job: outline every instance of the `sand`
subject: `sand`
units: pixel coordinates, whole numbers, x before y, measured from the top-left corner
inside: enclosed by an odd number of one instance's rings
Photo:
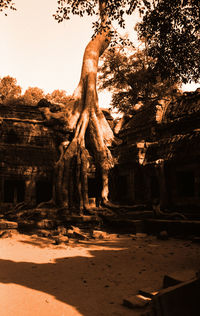
[[[66,245],[53,245],[51,240],[35,236],[29,236],[16,233],[12,237],[0,239],[0,316],[7,316],[107,316],[114,315],[119,316],[140,315],[140,310],[132,310],[122,305],[123,299],[138,292],[140,288],[152,287],[156,289],[161,289],[164,274],[178,272],[197,271],[200,266],[200,245],[190,241],[174,239],[164,240],[159,240],[152,236],[134,239],[126,234],[109,240],[96,240],[75,242],[71,241]]]

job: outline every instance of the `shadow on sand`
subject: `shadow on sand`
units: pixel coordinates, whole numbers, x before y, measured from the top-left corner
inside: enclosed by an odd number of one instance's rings
[[[125,243],[120,241],[113,242],[111,241],[95,243],[95,242],[72,245],[72,247],[76,247],[83,246],[88,252],[88,256],[83,256],[79,255],[72,257],[65,257],[57,259],[52,262],[39,264],[31,262],[16,262],[9,260],[0,259],[0,282],[6,284],[12,283],[16,284],[52,295],[57,299],[76,308],[83,316],[89,316],[110,315],[109,311],[112,304],[117,304],[116,310],[122,308],[121,312],[112,313],[112,315],[123,315],[123,308],[121,305],[124,293],[124,283],[131,291],[135,273],[132,265],[128,266],[126,258],[127,254],[127,249]],[[42,238],[34,238],[20,242],[31,244],[42,248],[47,246],[48,241]],[[90,248],[93,244],[101,246],[100,250],[91,250]],[[125,312],[126,315],[130,315]]]

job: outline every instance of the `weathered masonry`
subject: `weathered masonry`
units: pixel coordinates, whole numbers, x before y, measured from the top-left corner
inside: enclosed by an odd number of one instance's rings
[[[46,202],[52,199],[54,194],[55,176],[55,164],[58,159],[60,154],[59,145],[63,137],[62,132],[59,128],[55,130],[48,125],[45,117],[40,109],[39,105],[35,106],[16,104],[0,105],[0,203],[1,211],[8,209],[22,202],[30,206],[35,206],[42,202]],[[90,165],[88,169],[88,194],[90,202],[93,206],[98,202],[99,180],[96,174],[94,162],[91,157]],[[104,110],[104,114],[110,125],[112,125],[112,118],[108,111]]]
[[[115,150],[115,154],[118,158],[118,163],[113,174],[113,178],[116,184],[115,188],[112,193],[112,199],[116,201],[120,198],[120,202],[133,204],[142,203],[152,204],[157,199],[163,208],[179,209],[184,211],[199,213],[200,205],[200,93],[199,89],[197,91],[184,93],[175,100],[163,108],[158,104],[155,108],[151,104],[141,108],[119,133],[124,142]]]
[[[50,200],[52,198],[53,178],[53,167],[57,157],[57,152],[53,138],[53,132],[44,125],[42,114],[37,107],[26,106],[22,105],[0,105],[0,205],[2,210],[14,204],[25,202],[29,204],[36,204],[41,202]]]

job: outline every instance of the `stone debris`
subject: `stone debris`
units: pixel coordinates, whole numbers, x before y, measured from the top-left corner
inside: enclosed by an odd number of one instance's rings
[[[54,242],[54,244],[58,245],[61,244],[65,244],[69,242],[69,238],[66,236],[55,236],[54,238],[53,236]]]
[[[152,299],[157,293],[158,295],[158,291],[156,290],[154,289],[156,288],[151,287],[147,287],[149,288],[140,289],[138,293],[143,296],[147,298],[148,298]]]
[[[57,230],[58,234],[63,235],[67,235],[67,229],[63,226],[58,226],[56,232]]]
[[[132,309],[137,308],[143,308],[147,306],[151,300],[151,299],[138,294],[139,295],[134,295],[127,298],[123,299],[123,305],[127,307]]]
[[[144,238],[146,238],[148,235],[145,233],[137,233],[135,234],[131,234],[128,236],[132,237],[133,240]]]
[[[161,290],[158,294],[153,297],[152,302],[152,306],[156,316],[179,316],[177,315],[186,316],[195,316],[200,315],[200,303],[199,305],[200,297],[200,279],[196,278],[186,282],[182,282],[176,285],[168,287],[165,289]]]
[[[51,229],[55,227],[55,223],[53,221],[46,219],[44,219],[36,223],[36,225],[38,228],[45,229]]]
[[[12,232],[10,230],[8,231],[4,231],[0,233],[0,238],[8,238],[12,236]]]
[[[52,237],[52,232],[48,230],[40,229],[42,230],[38,229],[40,230],[37,230],[37,236],[42,237],[46,237],[47,238]]]
[[[0,219],[0,230],[9,229],[16,229],[18,228],[18,224],[17,222],[9,221],[4,219]]]
[[[79,227],[72,226],[71,225],[72,229],[68,229],[67,234],[68,237],[70,238],[74,238],[80,240],[87,240],[89,239],[89,235],[81,230]]]
[[[110,234],[106,232],[98,230],[93,230],[92,233],[92,237],[95,239],[101,239],[106,240],[115,239],[119,237],[119,235],[115,234]]]

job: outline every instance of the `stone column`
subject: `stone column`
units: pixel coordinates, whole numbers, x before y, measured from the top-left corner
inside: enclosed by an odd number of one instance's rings
[[[26,180],[25,183],[25,202],[31,205],[35,205],[36,203],[36,185],[34,177],[31,176],[31,177]]]
[[[160,206],[161,210],[166,208],[168,204],[168,195],[166,182],[165,169],[165,163],[163,159],[161,159],[157,162],[156,169],[158,178],[158,182],[160,186]]]

